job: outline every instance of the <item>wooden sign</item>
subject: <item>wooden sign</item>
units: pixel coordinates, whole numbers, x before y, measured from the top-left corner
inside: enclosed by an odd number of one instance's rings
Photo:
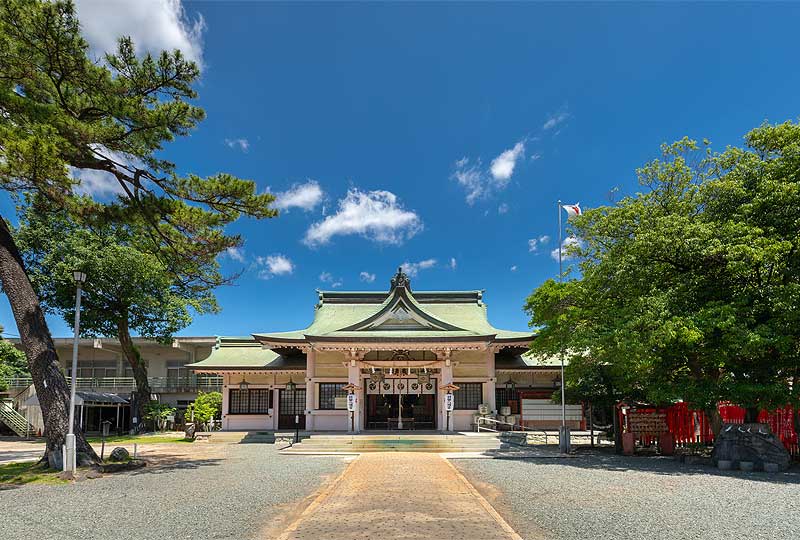
[[[356,410],[356,395],[354,394],[348,394],[347,399],[347,407],[348,411],[353,412]]]
[[[346,396],[343,396],[339,397],[335,397],[334,400],[334,409],[343,410],[343,409],[347,409],[348,403],[348,397]]]
[[[637,434],[661,434],[669,431],[666,420],[666,413],[639,412],[632,409],[628,414],[628,428],[630,432]]]

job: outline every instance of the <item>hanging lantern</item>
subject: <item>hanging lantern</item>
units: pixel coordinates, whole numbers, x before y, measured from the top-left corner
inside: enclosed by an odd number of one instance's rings
[[[239,389],[242,390],[246,390],[249,388],[249,384],[246,380],[244,376],[243,376],[242,380],[239,385]]]
[[[295,391],[297,386],[294,382],[291,375],[290,376],[290,380],[286,385],[286,390],[290,392],[294,392]]]

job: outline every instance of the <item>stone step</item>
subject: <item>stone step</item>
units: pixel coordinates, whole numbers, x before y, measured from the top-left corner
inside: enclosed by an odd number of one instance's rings
[[[378,452],[421,452],[444,453],[468,452],[479,453],[498,450],[506,446],[495,434],[489,435],[483,434],[475,436],[463,435],[406,435],[402,434],[374,435],[312,435],[308,438],[283,451],[296,454],[310,453],[355,453]]]
[[[322,441],[306,440],[299,443],[308,446],[349,446],[353,447],[360,446],[397,446],[440,447],[468,446],[485,447],[483,446],[494,447],[499,446],[503,443],[497,440],[481,441],[430,441],[426,440],[422,441],[375,440],[353,441]]]
[[[300,445],[295,445],[280,451],[281,453],[288,454],[351,454],[366,453],[389,452],[407,452],[430,453],[474,453],[493,452],[499,450],[494,448],[477,448],[467,447],[463,448],[459,447],[447,448],[424,448],[414,447],[410,448],[406,447],[400,448],[337,448],[305,448]]]
[[[498,435],[493,433],[457,434],[346,434],[312,434],[308,435],[308,440],[459,440],[480,440],[499,439]]]

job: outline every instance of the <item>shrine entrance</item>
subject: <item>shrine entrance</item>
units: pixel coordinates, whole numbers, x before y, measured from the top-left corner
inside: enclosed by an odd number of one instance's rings
[[[436,416],[435,381],[432,380],[426,384],[419,384],[418,379],[387,379],[382,381],[368,382],[366,387],[365,428],[375,430],[436,430]]]

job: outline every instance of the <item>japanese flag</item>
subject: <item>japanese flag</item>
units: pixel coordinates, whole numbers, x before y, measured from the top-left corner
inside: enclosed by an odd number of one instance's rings
[[[573,205],[562,205],[562,207],[567,213],[569,218],[576,216],[581,215],[582,211],[579,205],[581,203],[577,203]]]

